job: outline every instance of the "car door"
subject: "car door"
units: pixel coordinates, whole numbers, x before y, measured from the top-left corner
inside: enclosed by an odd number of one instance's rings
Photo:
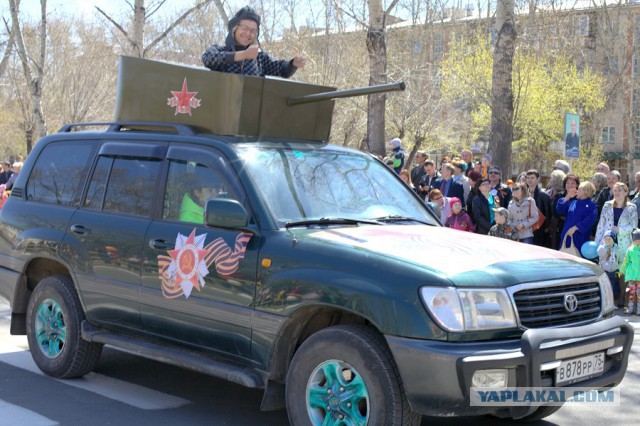
[[[140,329],[139,302],[140,277],[144,240],[156,199],[155,192],[159,183],[160,173],[168,144],[129,142],[106,142],[101,147],[81,206],[71,218],[65,240],[66,245],[78,253],[75,269],[83,301],[85,305],[87,319],[97,324],[123,329]]]
[[[205,148],[201,149],[177,145],[170,147],[167,155],[168,171],[164,186],[162,214],[151,222],[146,236],[140,300],[143,326],[160,337],[189,344],[196,348],[210,350],[232,358],[246,358],[250,353],[252,309],[254,302],[257,260],[259,242],[256,236],[243,230],[210,228],[203,224],[203,205],[207,198],[220,197],[238,200],[248,208],[246,198],[232,168],[224,156],[213,149]]]

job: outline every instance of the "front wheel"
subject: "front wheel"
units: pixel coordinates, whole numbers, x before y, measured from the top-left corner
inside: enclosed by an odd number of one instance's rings
[[[101,344],[93,343],[83,340],[81,336],[81,324],[85,317],[78,297],[72,283],[67,277],[59,276],[52,276],[44,279],[36,286],[30,298],[27,311],[27,337],[31,353],[35,363],[45,374],[58,378],[69,378],[83,376],[92,370],[99,359],[102,348]]]
[[[379,333],[369,327],[357,325],[333,326],[320,331],[308,338],[300,347],[294,356],[287,375],[286,393],[287,407],[290,422],[294,425],[419,425],[422,416],[411,411],[405,395],[397,368],[385,341]]]

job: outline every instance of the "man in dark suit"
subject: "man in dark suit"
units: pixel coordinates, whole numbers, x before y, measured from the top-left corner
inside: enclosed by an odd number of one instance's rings
[[[459,198],[460,200],[464,200],[464,190],[463,185],[453,179],[454,167],[451,163],[446,163],[441,165],[441,177],[436,180],[433,187],[440,190],[444,196],[448,198],[455,197]]]
[[[435,180],[440,177],[439,173],[436,170],[434,161],[428,158],[423,165],[425,173],[421,178],[419,182],[419,192],[427,195],[434,187]]]
[[[422,177],[425,174],[424,163],[428,158],[427,154],[423,151],[417,151],[415,158],[417,165],[411,170],[410,174],[412,183],[417,193],[424,199],[426,193],[422,193],[422,191],[420,191],[419,184]]]
[[[572,119],[570,125],[571,131],[566,135],[565,148],[565,156],[568,158],[578,158],[579,154],[579,136],[577,132],[577,123],[575,119]]]
[[[3,160],[1,166],[2,164],[2,172],[0,172],[0,184],[6,184],[9,180],[11,176],[13,173],[11,170],[11,164],[9,161]]]
[[[492,186],[491,194],[497,196],[500,202],[500,207],[508,208],[508,205],[512,197],[512,193],[510,188],[506,185],[501,182],[501,169],[497,166],[491,166],[488,171],[489,180]]]

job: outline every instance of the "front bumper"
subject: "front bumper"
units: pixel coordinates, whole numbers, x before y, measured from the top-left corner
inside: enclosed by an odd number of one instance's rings
[[[613,317],[590,325],[552,329],[531,329],[526,331],[519,340],[455,343],[419,340],[390,336],[386,338],[399,370],[406,393],[413,410],[425,415],[475,415],[494,414],[504,417],[520,418],[530,414],[538,407],[494,407],[470,406],[469,390],[475,370],[494,369],[507,369],[509,373],[509,387],[555,387],[553,369],[541,371],[542,365],[559,360],[572,358],[612,348],[623,348],[618,353],[606,354],[604,372],[599,376],[567,386],[588,387],[595,389],[614,387],[622,381],[627,368],[629,352],[633,341],[634,329],[620,317]]]

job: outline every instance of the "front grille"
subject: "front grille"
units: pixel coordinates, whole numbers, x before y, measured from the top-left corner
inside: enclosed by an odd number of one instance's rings
[[[527,328],[536,328],[555,327],[576,324],[596,319],[600,315],[601,305],[601,296],[598,282],[586,282],[526,289],[516,291],[513,295],[520,319],[521,325]],[[567,294],[574,294],[578,299],[577,309],[570,313],[565,309],[563,297]]]

